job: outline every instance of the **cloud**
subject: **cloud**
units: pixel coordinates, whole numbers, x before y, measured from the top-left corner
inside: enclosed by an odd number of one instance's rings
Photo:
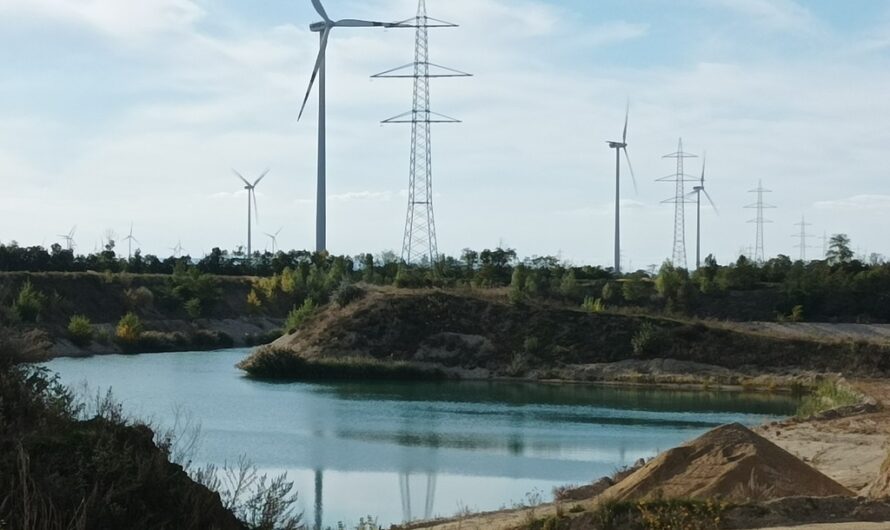
[[[206,12],[194,0],[4,0],[0,5],[0,12],[6,16],[15,16],[19,15],[45,17],[65,23],[72,23],[115,38],[127,38],[142,37],[147,35],[188,29],[196,22],[205,16]]]
[[[596,47],[609,46],[643,37],[649,32],[650,25],[643,23],[631,23],[624,21],[617,21],[596,26],[592,28],[585,28],[575,40],[578,45]]]
[[[719,7],[749,18],[761,25],[773,30],[799,29],[809,31],[816,25],[817,21],[812,12],[793,0],[703,0],[704,4],[713,7]]]
[[[338,194],[330,195],[328,199],[341,202],[355,202],[359,201],[366,202],[387,202],[401,194],[390,191],[357,191]]]
[[[814,204],[814,208],[828,210],[850,210],[854,211],[873,210],[890,210],[890,195],[872,195],[864,194],[836,200],[819,201]]]

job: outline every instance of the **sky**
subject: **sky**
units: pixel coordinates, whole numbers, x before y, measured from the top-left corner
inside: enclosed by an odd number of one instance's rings
[[[765,229],[765,253],[798,256],[794,234],[803,215],[811,225],[810,257],[822,254],[822,234],[848,233],[857,252],[890,254],[885,228],[890,225],[890,126],[890,3],[880,0],[627,0],[428,0],[429,15],[459,24],[458,28],[430,30],[430,61],[472,73],[472,78],[432,80],[432,110],[460,119],[463,123],[435,125],[432,148],[436,219],[440,252],[456,256],[464,248],[513,247],[521,256],[557,255],[574,264],[611,265],[613,249],[614,154],[604,142],[620,138],[626,102],[630,100],[629,150],[639,190],[622,178],[623,267],[641,269],[671,257],[673,240],[672,184],[656,181],[676,170],[662,155],[676,151],[681,136],[686,151],[707,157],[707,187],[720,211],[703,210],[703,250],[724,263],[755,244],[751,190],[762,180],[772,206]],[[178,242],[192,255],[246,244],[247,195],[232,169],[250,176],[272,169],[258,188],[259,218],[254,248],[265,249],[276,230],[280,248],[312,248],[314,243],[317,98],[314,93],[303,120],[296,119],[317,52],[318,39],[307,27],[319,18],[307,0],[0,0],[0,242],[50,246],[75,225],[78,251],[93,251],[111,230],[120,238],[132,230],[144,252],[168,255]],[[411,109],[411,80],[371,79],[370,75],[413,61],[413,30],[337,28],[328,50],[328,248],[338,255],[401,249],[407,199],[410,128],[379,122]],[[407,19],[416,12],[416,0],[326,0],[332,18]],[[694,262],[694,208],[686,208],[689,263]],[[701,158],[687,160],[687,173],[701,174]]]

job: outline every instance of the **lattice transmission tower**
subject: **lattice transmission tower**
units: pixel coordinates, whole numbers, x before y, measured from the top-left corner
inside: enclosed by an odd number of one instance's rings
[[[433,28],[458,27],[454,24],[427,16],[426,0],[418,0],[417,16],[392,26],[400,28],[416,28],[414,62],[371,76],[375,78],[414,78],[413,110],[383,121],[384,124],[401,123],[411,124],[411,147],[408,194],[408,206],[401,258],[403,263],[420,263],[427,261],[431,264],[436,263],[438,256],[436,229],[433,204],[432,160],[431,141],[431,123],[459,123],[459,120],[430,111],[430,78],[469,77],[471,74],[434,64],[429,62],[429,50],[428,29]]]
[[[693,154],[684,152],[682,138],[680,138],[677,152],[666,155],[662,157],[676,159],[676,173],[657,180],[661,182],[670,182],[675,184],[675,196],[661,202],[675,205],[674,225],[674,235],[672,261],[674,266],[686,269],[687,265],[685,221],[685,205],[692,202],[685,192],[685,182],[698,181],[697,177],[684,173],[684,160],[688,158],[698,158]]]
[[[757,197],[757,201],[750,205],[744,207],[748,209],[756,209],[756,217],[747,222],[756,224],[756,232],[754,258],[756,263],[762,263],[765,261],[764,238],[764,225],[773,222],[764,217],[764,209],[774,209],[775,207],[764,202],[764,195],[773,191],[764,188],[760,180],[757,188],[749,191],[749,193],[754,193]]]
[[[807,248],[813,248],[813,246],[809,244],[809,240],[814,237],[807,233],[807,227],[813,226],[811,223],[807,223],[804,216],[802,216],[801,221],[794,225],[800,227],[799,233],[791,235],[793,237],[798,239],[798,244],[794,247],[799,249],[799,259],[805,262],[807,259]]]

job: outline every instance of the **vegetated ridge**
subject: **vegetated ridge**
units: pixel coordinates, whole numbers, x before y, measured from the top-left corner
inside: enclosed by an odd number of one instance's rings
[[[405,363],[421,368],[470,376],[566,377],[558,368],[630,360],[673,359],[730,368],[746,367],[875,373],[890,372],[890,348],[876,343],[840,343],[777,338],[732,330],[722,326],[657,317],[576,310],[542,304],[512,303],[503,297],[469,290],[402,290],[369,288],[364,296],[345,305],[332,304],[314,313],[295,331],[260,349],[239,365],[251,375],[264,377],[311,378],[319,365],[337,364],[341,371],[358,366],[366,376],[368,364]]]

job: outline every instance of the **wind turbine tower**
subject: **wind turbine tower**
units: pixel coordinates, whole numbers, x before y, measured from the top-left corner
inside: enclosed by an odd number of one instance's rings
[[[298,118],[301,119],[317,77],[319,86],[318,145],[317,174],[316,236],[316,252],[327,251],[326,240],[326,74],[325,63],[327,45],[331,31],[336,27],[395,27],[397,23],[388,23],[351,19],[333,20],[329,17],[320,0],[311,0],[313,7],[323,20],[310,25],[310,31],[319,33],[320,43],[319,52],[302,105]]]
[[[758,181],[758,188],[749,191],[749,193],[755,193],[758,201],[744,208],[756,210],[756,217],[748,222],[756,224],[756,234],[754,256],[755,262],[762,263],[765,261],[764,241],[764,225],[773,222],[764,217],[764,209],[774,209],[775,207],[764,202],[764,194],[773,192],[770,190],[763,188],[762,181]]]
[[[807,223],[803,215],[800,223],[796,223],[795,225],[800,227],[799,235],[798,233],[791,236],[794,237],[799,238],[799,243],[794,247],[800,249],[799,259],[805,263],[807,259],[807,248],[812,248],[812,246],[808,244],[809,239],[813,237],[813,236],[807,234],[807,227],[812,226],[812,223]]]
[[[430,111],[430,78],[468,77],[472,75],[429,62],[428,33],[429,28],[452,28],[458,25],[429,17],[427,11],[426,0],[419,0],[416,16],[390,27],[416,28],[414,62],[373,76],[371,78],[414,78],[412,110],[383,121],[384,124],[401,123],[411,124],[411,151],[409,175],[409,196],[401,259],[405,264],[427,261],[432,265],[438,260],[437,241],[433,203],[431,140],[431,123],[459,123],[459,120]]]
[[[675,205],[674,226],[674,236],[672,262],[674,266],[687,269],[687,262],[685,228],[685,206],[689,201],[685,192],[685,183],[696,181],[695,177],[684,173],[684,161],[688,158],[698,158],[693,154],[684,152],[682,137],[678,143],[678,151],[664,156],[663,158],[676,159],[676,173],[657,180],[661,182],[670,182],[675,184],[675,196],[661,202]]]
[[[701,197],[703,193],[715,212],[719,215],[719,211],[714,202],[708,193],[705,188],[705,175],[706,157],[703,157],[702,168],[702,172],[699,184],[693,188],[693,192],[689,194],[689,197],[695,195],[697,215],[696,222],[696,269],[701,268],[701,204],[702,202]]]
[[[132,244],[134,241],[138,244],[142,244],[133,236],[133,224],[131,221],[131,225],[128,236],[124,238],[128,244],[128,260],[132,258]]]
[[[620,228],[620,172],[621,152],[623,151],[626,159],[629,171],[631,175],[635,191],[638,189],[629,156],[627,152],[627,136],[629,113],[629,102],[626,108],[625,122],[621,141],[607,141],[609,147],[616,150],[616,172],[615,219],[614,262],[614,270],[616,274],[621,274],[621,263]]]
[[[252,221],[254,217],[258,220],[258,209],[255,191],[256,186],[263,180],[270,170],[267,169],[252,183],[245,178],[238,171],[232,170],[238,178],[243,181],[245,185],[244,189],[248,191],[247,238],[247,258],[249,262],[253,259],[252,248]]]

